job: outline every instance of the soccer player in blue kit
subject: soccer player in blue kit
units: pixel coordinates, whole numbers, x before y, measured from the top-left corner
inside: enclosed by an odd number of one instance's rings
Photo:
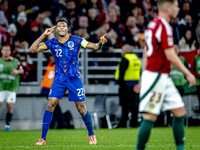
[[[79,64],[78,59],[78,54],[81,47],[86,48],[92,50],[100,50],[105,43],[107,42],[106,37],[105,39],[106,34],[102,36],[97,44],[89,42],[82,38],[75,35],[68,35],[68,25],[67,21],[63,20],[59,20],[54,27],[46,29],[44,33],[31,45],[30,50],[32,53],[36,53],[46,51],[44,50],[50,49],[55,59],[55,75],[53,83],[50,91],[48,100],[48,104],[43,116],[42,135],[40,140],[35,145],[46,145],[46,137],[50,123],[52,119],[54,109],[58,102],[64,95],[68,88],[68,95],[69,101],[74,101],[76,107],[82,117],[84,123],[88,131],[90,143],[88,144],[96,144],[97,142],[96,138],[93,131],[92,121],[90,113],[87,111],[85,103],[85,95],[82,82],[80,78]],[[46,36],[51,34],[54,30],[55,27],[58,34],[58,39],[53,38],[50,40],[40,45],[42,41]]]

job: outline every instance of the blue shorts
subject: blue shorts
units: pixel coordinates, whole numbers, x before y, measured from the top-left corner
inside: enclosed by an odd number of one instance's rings
[[[53,81],[53,83],[50,90],[49,95],[49,97],[53,97],[57,98],[62,99],[64,95],[68,88],[69,92],[68,90],[68,97],[69,101],[73,101],[78,102],[85,101],[85,93],[83,87],[83,85],[81,79],[80,79],[78,80],[77,80],[73,82],[67,82],[57,81]]]

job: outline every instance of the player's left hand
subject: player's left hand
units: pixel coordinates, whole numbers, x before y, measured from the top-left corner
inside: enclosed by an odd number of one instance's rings
[[[142,83],[139,83],[135,85],[133,89],[133,90],[135,93],[139,93],[140,92],[141,84]]]
[[[15,75],[14,76],[18,74],[18,71],[13,69],[12,68],[11,75]]]
[[[104,34],[101,38],[100,36],[99,44],[103,44],[104,45],[107,41],[108,40],[104,37],[108,35],[106,34]]]

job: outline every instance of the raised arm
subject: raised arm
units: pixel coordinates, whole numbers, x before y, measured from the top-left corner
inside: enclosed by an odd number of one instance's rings
[[[182,72],[186,77],[187,79],[190,83],[189,87],[194,86],[196,84],[196,80],[195,78],[191,73],[184,65],[178,57],[176,53],[175,52],[174,48],[170,48],[168,49],[167,49],[164,51],[167,58],[172,64],[175,68]]]
[[[104,37],[108,34],[103,35],[100,39],[99,42],[99,43],[96,44],[89,42],[88,43],[86,46],[86,48],[94,51],[100,50],[107,41],[108,40]]]
[[[46,50],[45,46],[42,44],[39,46],[39,45],[46,36],[51,34],[54,30],[54,28],[57,26],[55,26],[51,28],[47,28],[43,34],[33,43],[29,49],[31,53],[35,53],[42,52]]]

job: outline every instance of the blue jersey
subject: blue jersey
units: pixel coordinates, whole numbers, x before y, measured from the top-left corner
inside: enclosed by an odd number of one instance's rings
[[[53,38],[50,40],[42,44],[44,45],[46,49],[50,49],[53,55],[54,55],[55,63],[55,74],[54,81],[58,81],[71,82],[80,79],[81,74],[80,74],[78,58],[78,54],[81,48],[82,47],[86,48],[86,46],[88,42],[84,39],[75,35],[71,35],[71,36],[68,35],[66,42],[62,42],[57,39]]]

